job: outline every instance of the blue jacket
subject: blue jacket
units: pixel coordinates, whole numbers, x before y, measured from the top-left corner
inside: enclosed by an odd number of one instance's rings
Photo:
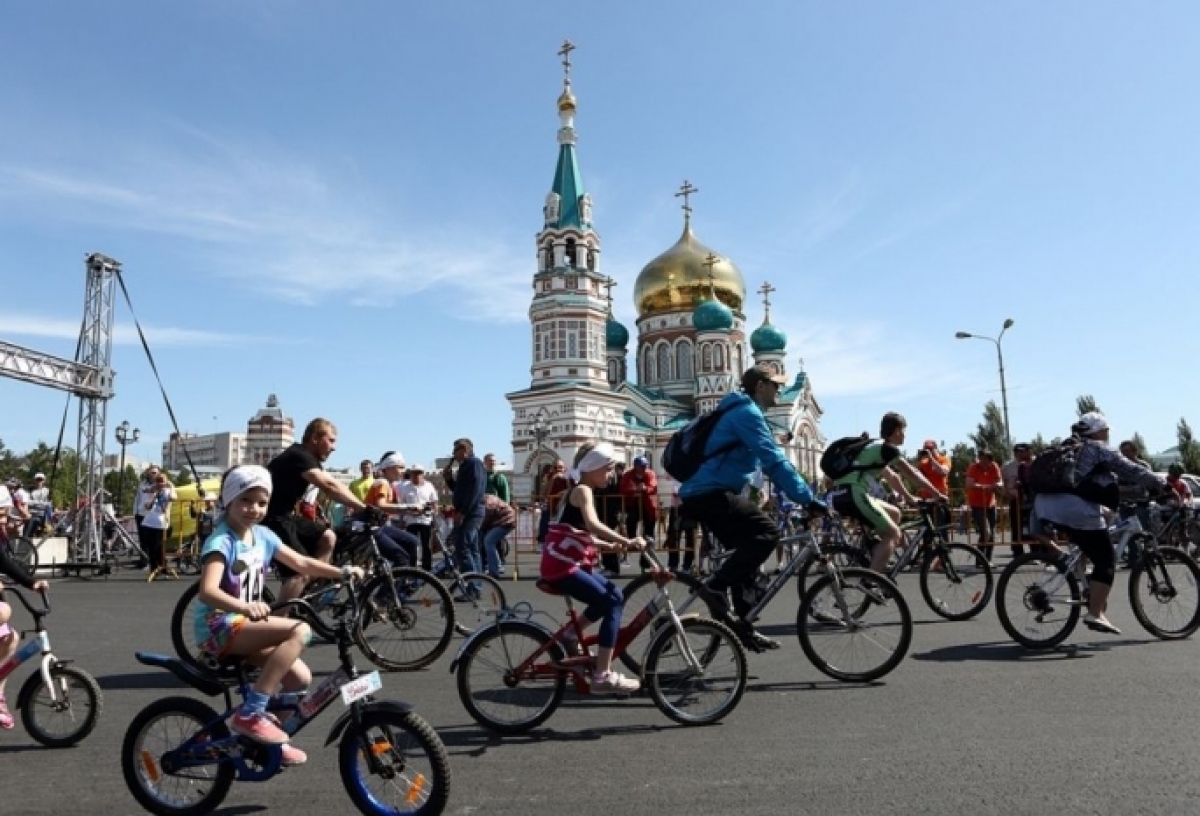
[[[474,456],[469,456],[460,463],[453,488],[453,506],[464,518],[477,516],[482,517],[484,513],[484,497],[487,480],[487,471],[481,460]]]
[[[809,487],[785,456],[773,436],[764,415],[758,405],[744,392],[735,392],[725,396],[717,410],[728,408],[713,430],[706,447],[706,453],[719,450],[731,443],[736,443],[732,449],[707,459],[694,476],[681,486],[679,494],[684,499],[715,491],[742,492],[759,464],[776,488],[792,500],[806,505],[815,498]]]

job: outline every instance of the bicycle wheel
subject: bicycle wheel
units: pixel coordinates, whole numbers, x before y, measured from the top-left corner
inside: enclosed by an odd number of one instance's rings
[[[16,561],[22,565],[32,574],[38,568],[38,549],[30,538],[24,536],[20,536],[8,541],[10,556]]]
[[[86,671],[70,665],[56,664],[49,669],[56,699],[52,699],[50,691],[43,682],[40,672],[36,672],[27,679],[20,693],[22,722],[29,734],[38,742],[48,747],[67,747],[82,741],[94,730],[103,709],[102,693],[96,680]]]
[[[831,563],[840,569],[855,567],[866,569],[870,564],[870,556],[863,547],[855,544],[834,543],[821,548],[821,556],[817,558],[809,558],[797,572],[797,588],[798,598],[802,601],[817,579],[825,574],[825,564]]]
[[[235,775],[234,766],[214,760],[213,765],[193,765],[169,772],[163,762],[164,755],[193,740],[220,741],[231,737],[226,723],[208,706],[195,698],[173,697],[156,701],[141,711],[133,720],[126,731],[121,750],[121,761],[124,778],[132,796],[149,812],[163,816],[203,816],[218,807],[228,793]]]
[[[818,579],[799,607],[796,626],[801,647],[816,668],[834,679],[851,682],[868,682],[886,675],[898,665],[907,653],[912,637],[912,621],[908,607],[897,586],[884,576],[866,569],[850,567]],[[823,610],[819,617],[813,617],[816,610]]]
[[[459,634],[466,636],[479,626],[494,622],[498,613],[508,605],[501,581],[483,573],[470,572],[457,575],[447,589],[452,593],[455,606],[455,631]]]
[[[364,654],[379,667],[391,671],[410,671],[422,668],[434,662],[447,648],[454,632],[454,607],[449,593],[441,582],[428,572],[412,567],[396,567],[388,574],[375,576],[359,590],[361,609],[353,625],[353,637]]]
[[[201,604],[198,598],[199,582],[197,581],[189,585],[180,596],[172,612],[170,623],[171,640],[177,656],[186,663],[197,669],[211,669],[214,664],[212,660],[201,648],[196,638],[195,621],[197,607]],[[268,604],[275,603],[275,596],[269,588],[263,586],[262,601]]]
[[[549,641],[550,635],[537,626],[521,621],[500,621],[481,633],[470,643],[457,668],[457,686],[460,699],[470,716],[483,726],[501,734],[517,734],[526,732],[544,722],[560,704],[564,695],[567,672],[548,669],[548,664],[562,660],[565,656],[560,646],[555,642],[524,670],[517,670]]]
[[[704,725],[719,721],[738,705],[747,685],[747,660],[745,652],[738,639],[728,627],[715,621],[703,618],[682,619],[682,634],[670,625],[660,628],[646,656],[645,682],[655,703],[666,716],[683,725]],[[698,666],[690,665],[687,652],[696,659]]]
[[[996,609],[1002,626],[1012,639],[1028,649],[1046,649],[1054,647],[1067,638],[1076,626],[1081,613],[1082,597],[1078,580],[1074,575],[1064,570],[1065,560],[1037,553],[1025,553],[1012,560],[1001,574],[997,582]]]
[[[660,619],[650,623],[629,643],[618,658],[635,675],[642,676],[642,660],[652,640],[666,622]],[[628,613],[635,614],[641,611],[658,591],[651,574],[646,573],[635,577],[623,587],[624,608]],[[690,594],[679,602],[679,613],[696,612],[716,620],[721,610],[714,610],[701,598],[691,599],[701,581],[692,574],[676,573],[670,587],[680,586]]]
[[[979,549],[969,544],[940,542],[926,551],[920,567],[920,588],[925,601],[936,614],[949,620],[960,621],[974,617],[986,607],[992,595],[994,581],[989,561]]]
[[[360,812],[369,816],[386,816],[390,814],[419,814],[423,816],[443,813],[450,793],[450,763],[445,747],[434,729],[415,713],[381,709],[367,709],[363,714],[361,727],[349,724],[339,746],[339,769],[343,784],[350,798]]]
[[[1135,617],[1146,630],[1160,639],[1181,639],[1191,636],[1200,626],[1200,566],[1181,550],[1167,546],[1144,550],[1143,556],[1129,574],[1129,598]]]

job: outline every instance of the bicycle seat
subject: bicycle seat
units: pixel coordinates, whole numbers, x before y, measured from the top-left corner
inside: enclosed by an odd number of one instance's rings
[[[566,593],[551,583],[543,579],[538,579],[535,585],[537,589],[549,595],[562,596],[566,594]]]

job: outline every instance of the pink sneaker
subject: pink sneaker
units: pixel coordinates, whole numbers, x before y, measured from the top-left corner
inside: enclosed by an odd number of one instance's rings
[[[8,707],[5,697],[0,694],[0,729],[9,730],[15,728],[15,721]]]
[[[305,752],[289,744],[282,745],[282,766],[287,767],[297,766],[306,763],[307,757]]]
[[[289,735],[276,725],[271,722],[264,713],[259,713],[246,717],[239,712],[230,717],[230,727],[233,732],[259,743],[269,745],[285,745],[290,739]]]

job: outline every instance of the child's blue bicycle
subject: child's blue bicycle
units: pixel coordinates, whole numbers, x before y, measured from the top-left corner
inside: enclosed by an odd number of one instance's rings
[[[289,735],[297,734],[340,696],[347,708],[334,723],[325,745],[339,741],[338,760],[343,785],[358,810],[369,816],[392,814],[440,814],[446,805],[450,787],[449,755],[436,732],[406,703],[372,697],[383,686],[378,671],[360,675],[350,656],[354,643],[350,625],[358,616],[361,595],[344,583],[350,601],[331,632],[309,603],[320,593],[273,605],[273,611],[294,607],[313,629],[337,644],[341,667],[304,695],[278,694],[270,700],[267,711],[275,715]],[[211,697],[225,696],[224,712],[219,714],[201,701],[188,697],[173,697],[156,701],[136,715],[126,732],[120,756],[129,791],[146,810],[164,816],[200,816],[218,807],[235,781],[262,782],[282,771],[282,747],[259,744],[231,732],[227,721],[235,707],[231,693],[236,689],[243,698],[252,684],[253,669],[240,660],[223,662],[215,669],[200,668],[173,657],[138,652],[138,662],[167,669],[190,686]]]
[[[25,728],[34,739],[48,747],[66,747],[74,745],[86,738],[95,728],[103,707],[102,696],[98,683],[89,673],[53,656],[43,620],[51,611],[45,591],[41,592],[43,609],[34,609],[19,590],[5,586],[0,593],[11,592],[34,618],[36,638],[31,640],[0,667],[0,681],[12,674],[19,665],[41,654],[40,670],[29,677],[19,691],[17,702]]]

